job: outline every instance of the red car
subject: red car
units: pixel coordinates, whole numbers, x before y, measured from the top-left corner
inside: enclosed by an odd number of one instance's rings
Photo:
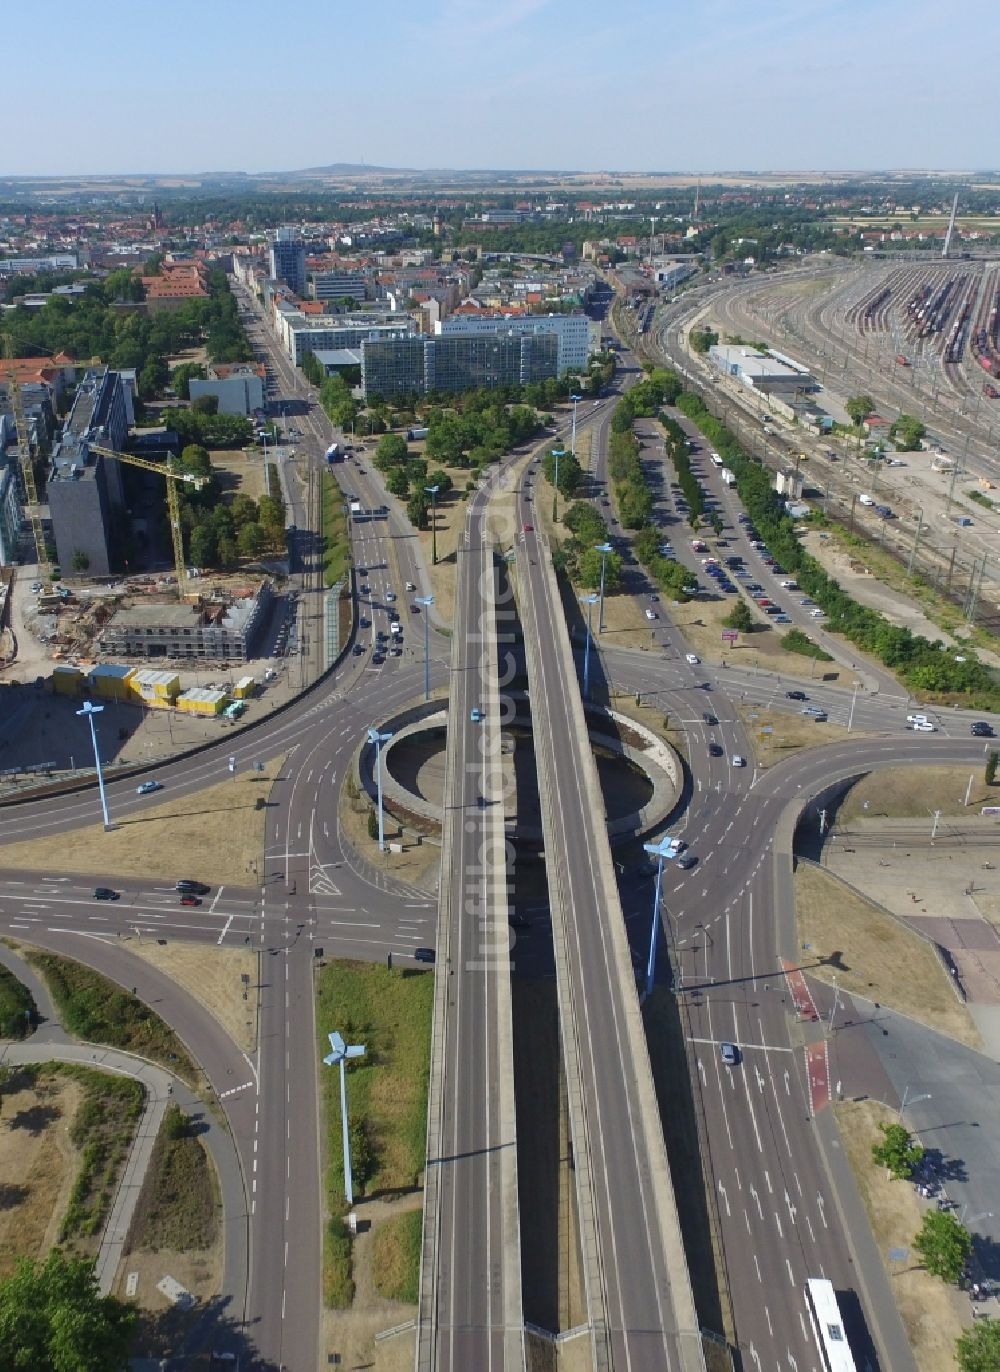
[[[181,906],[192,907],[199,907],[202,903],[202,899],[195,895],[188,894],[181,896],[180,901]]]
[[[533,532],[533,525],[529,523],[523,524],[523,530],[525,533],[529,532]]]

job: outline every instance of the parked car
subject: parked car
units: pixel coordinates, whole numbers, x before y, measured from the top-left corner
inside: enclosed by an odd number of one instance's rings
[[[202,903],[202,897],[192,894],[186,894],[181,896],[180,901],[180,905],[186,907],[199,907]]]
[[[970,731],[973,736],[984,737],[994,737],[994,732],[993,727],[985,721],[976,721],[971,724]]]
[[[104,887],[96,887],[93,894],[94,899],[104,901],[117,901],[120,897],[120,893],[112,888]]]
[[[175,884],[175,890],[181,894],[205,895],[209,893],[212,888],[208,885],[192,879],[179,879]]]
[[[801,701],[807,700],[807,696],[805,692],[801,690],[788,690],[785,694],[787,699]]]

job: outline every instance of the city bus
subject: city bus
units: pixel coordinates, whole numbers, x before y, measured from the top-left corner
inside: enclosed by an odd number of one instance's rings
[[[833,1284],[827,1279],[806,1279],[806,1304],[813,1332],[825,1372],[857,1372],[856,1364],[849,1346]]]

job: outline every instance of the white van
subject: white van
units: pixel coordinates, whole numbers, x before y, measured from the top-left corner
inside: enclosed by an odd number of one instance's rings
[[[859,497],[860,503],[868,507],[873,507],[875,503],[874,499],[870,495],[862,494]]]
[[[400,623],[397,621],[393,621],[390,625],[390,633],[395,638],[400,636],[402,631]]]

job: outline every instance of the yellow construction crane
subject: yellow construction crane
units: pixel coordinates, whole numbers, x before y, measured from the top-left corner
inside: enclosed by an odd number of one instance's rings
[[[43,573],[47,570],[49,562],[42,521],[27,422],[20,391],[15,375],[12,371],[7,378],[11,407],[15,423],[17,442],[14,450],[20,467],[23,488],[25,495],[25,512],[31,524],[38,564]]]
[[[197,490],[205,484],[207,478],[193,475],[176,469],[172,458],[168,458],[166,463],[160,463],[88,442],[86,446],[89,452],[155,473],[167,480],[167,501],[179,597],[184,598],[187,581],[187,574],[184,554],[178,491],[178,483],[187,483]]]

